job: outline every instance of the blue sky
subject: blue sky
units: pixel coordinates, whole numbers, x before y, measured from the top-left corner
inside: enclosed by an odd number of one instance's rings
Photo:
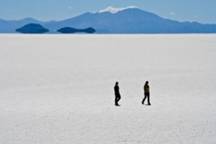
[[[191,21],[198,21],[204,23],[216,23],[216,0],[0,0],[0,18],[5,19],[21,19],[27,17],[31,17],[36,18],[42,20],[58,20],[72,17],[73,16],[78,15],[84,12],[90,11],[94,12],[105,8],[109,6],[119,7],[136,6],[144,10],[152,12],[164,17],[182,21],[188,20]]]

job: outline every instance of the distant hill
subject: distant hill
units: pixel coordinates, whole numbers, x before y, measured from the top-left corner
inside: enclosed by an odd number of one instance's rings
[[[32,23],[28,24],[23,26],[23,27],[16,29],[17,32],[24,33],[45,33],[49,32],[49,30],[45,28],[41,25],[39,24]]]
[[[71,27],[79,29],[84,29],[87,27],[91,27],[95,29],[97,33],[126,33],[130,34],[130,33],[134,34],[139,33],[216,33],[216,24],[203,24],[196,22],[181,22],[164,18],[157,15],[153,13],[145,11],[135,7],[130,7],[122,9],[117,9],[110,7],[109,8],[93,13],[85,13],[75,17],[68,19],[60,21],[52,21],[46,22],[40,21],[30,18],[25,19],[18,21],[10,21],[0,20],[0,32],[3,33],[15,32],[16,29],[26,24],[34,22],[42,25],[49,29],[51,33],[56,33],[59,29],[67,27]]]
[[[96,32],[95,29],[91,28],[82,29],[78,29],[69,27],[66,27],[62,28],[58,30],[57,31],[61,33],[95,33]]]
[[[15,30],[27,24],[32,23],[37,23],[41,24],[42,22],[32,18],[24,18],[26,19],[16,20],[4,20],[0,19],[0,33],[13,33],[17,31]]]

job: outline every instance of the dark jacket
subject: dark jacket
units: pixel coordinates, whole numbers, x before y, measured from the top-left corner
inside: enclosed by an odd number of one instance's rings
[[[119,86],[117,84],[116,86],[115,84],[114,89],[115,94],[120,94],[119,90]]]
[[[150,93],[150,88],[148,84],[145,84],[144,87],[144,92],[148,94]]]

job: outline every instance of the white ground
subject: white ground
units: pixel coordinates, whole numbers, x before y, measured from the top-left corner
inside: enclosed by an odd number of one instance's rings
[[[37,35],[33,36],[25,35],[0,35],[0,144],[216,144],[216,35],[137,35],[133,36],[119,35],[74,35],[70,36],[62,35]],[[142,88],[145,80],[150,80],[152,107],[140,105],[144,94]],[[113,87],[116,80],[120,81],[120,88],[122,95],[121,108],[113,107]]]

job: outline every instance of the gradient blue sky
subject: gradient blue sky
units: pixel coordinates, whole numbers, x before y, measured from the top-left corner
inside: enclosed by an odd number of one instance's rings
[[[108,6],[122,7],[131,6],[136,6],[144,10],[152,12],[164,17],[182,21],[188,20],[191,21],[198,21],[204,23],[216,23],[216,0],[0,0],[0,19],[21,19],[27,17],[31,17],[36,18],[42,20],[58,20],[72,17],[88,11],[93,12],[106,8]]]

